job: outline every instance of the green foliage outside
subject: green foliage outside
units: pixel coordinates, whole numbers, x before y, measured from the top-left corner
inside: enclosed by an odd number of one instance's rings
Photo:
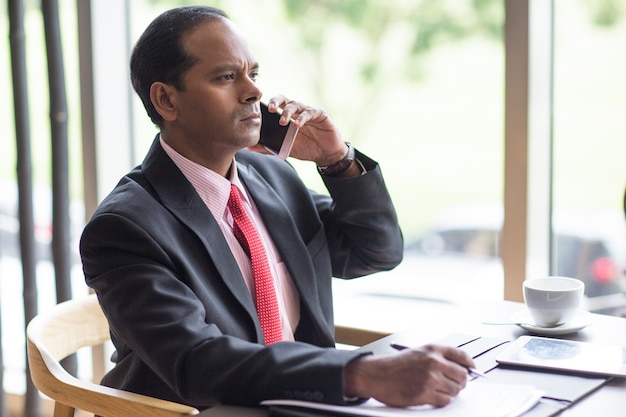
[[[503,0],[314,0],[219,0],[210,3],[225,10],[247,35],[263,71],[260,81],[267,96],[280,92],[326,108],[341,127],[345,137],[381,163],[407,234],[418,233],[439,209],[470,200],[498,200],[502,198],[504,71],[503,33],[504,11]],[[624,106],[624,93],[619,72],[626,64],[617,52],[623,46],[625,5],[619,0],[568,0],[555,2],[557,41],[555,134],[557,195],[566,202],[588,208],[613,207],[626,177],[623,167],[626,127],[615,117],[605,117]],[[49,181],[46,64],[38,2],[31,2],[27,10],[27,39],[35,177],[40,182]],[[60,1],[69,98],[72,187],[80,195],[80,132],[75,5],[71,0]],[[12,102],[9,94],[0,99],[3,152],[0,156],[0,178],[14,176],[14,142]],[[165,0],[131,1],[133,33],[139,34],[148,20],[166,8],[198,2]],[[0,45],[0,89],[11,91],[8,41]],[[313,188],[320,186],[317,175],[310,165],[293,162]],[[0,0],[0,32],[8,33],[7,3]],[[144,119],[146,133],[140,140],[150,140],[155,129]],[[594,58],[576,60],[575,50],[583,50]],[[590,151],[590,146],[600,140],[609,145]],[[616,59],[607,66],[606,56]],[[575,21],[575,30],[567,25]],[[598,43],[584,44],[591,39]]]

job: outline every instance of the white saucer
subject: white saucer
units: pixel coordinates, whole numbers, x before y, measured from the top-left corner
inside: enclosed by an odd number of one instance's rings
[[[577,332],[591,324],[593,320],[590,312],[582,310],[579,311],[571,322],[555,327],[543,327],[532,324],[533,320],[528,309],[523,309],[512,314],[511,320],[530,333],[541,335],[563,335]]]

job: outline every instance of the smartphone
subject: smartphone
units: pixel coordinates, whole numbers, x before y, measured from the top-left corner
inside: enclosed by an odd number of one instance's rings
[[[288,157],[296,137],[298,130],[291,122],[286,126],[279,125],[279,120],[281,116],[281,112],[273,113],[269,112],[267,105],[262,102],[260,103],[262,122],[260,132],[260,143],[268,150],[284,160]]]

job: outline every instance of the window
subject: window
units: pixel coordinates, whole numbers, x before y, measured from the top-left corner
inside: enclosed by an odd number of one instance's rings
[[[606,296],[590,302],[593,307],[608,313],[621,315],[625,313],[623,297],[624,287],[623,281],[626,264],[626,224],[623,208],[623,201],[626,184],[626,121],[622,115],[626,107],[626,85],[623,78],[626,73],[626,56],[617,52],[626,42],[626,11],[619,2],[589,2],[556,0],[554,8],[554,155],[553,168],[554,238],[553,267],[557,272],[580,278],[586,282],[586,293],[589,297]]]
[[[348,282],[336,281],[336,319],[392,331],[388,318],[423,311],[435,314],[437,307],[467,299],[490,300],[502,299],[506,280],[501,259],[505,167],[503,156],[522,157],[505,147],[505,78],[505,53],[526,53],[507,50],[503,33],[506,6],[524,1],[488,0],[482,2],[377,0],[322,2],[227,0],[217,2],[246,34],[261,65],[260,83],[267,97],[280,92],[326,108],[355,147],[379,161],[397,207],[407,244],[405,261],[396,270]],[[543,48],[544,78],[531,80],[538,91],[523,88],[522,95],[542,98],[530,102],[530,110],[544,122],[538,148],[530,147],[529,161],[543,166],[544,175],[530,183],[553,191],[529,202],[529,212],[550,202],[553,232],[542,226],[539,234],[524,229],[530,251],[543,247],[552,257],[530,258],[525,274],[549,273],[576,276],[586,281],[591,308],[611,314],[624,314],[623,272],[626,265],[626,222],[622,208],[626,182],[626,124],[623,114],[626,107],[626,55],[620,52],[626,42],[626,12],[619,2],[571,0],[529,2],[553,5],[548,14],[547,29],[530,48]],[[156,132],[127,81],[128,53],[135,40],[156,14],[183,1],[120,1],[94,2],[95,70],[94,164],[84,161],[94,183],[85,188],[86,194],[99,187],[99,200],[130,167],[140,162]],[[9,307],[3,300],[20,300],[20,286],[2,285],[4,340],[20,340],[20,320],[7,321],[21,306]],[[89,136],[79,132],[76,65],[67,65],[73,141]],[[63,25],[66,59],[75,52],[73,2],[63,1],[64,17],[72,24]],[[4,245],[0,257],[1,277],[14,277],[19,266]],[[322,191],[318,175],[312,164],[292,161],[307,183]],[[12,149],[7,146],[0,172],[0,180],[12,177]],[[40,15],[30,9],[28,38],[31,42],[41,30]],[[5,352],[5,364],[23,363],[23,348]],[[3,60],[0,84],[11,92],[9,60]],[[38,175],[48,173],[46,152],[36,152]],[[364,311],[373,311],[383,322],[357,322]],[[42,265],[42,288],[50,288],[50,263]],[[12,104],[7,96],[0,100],[1,113],[12,115]],[[37,138],[45,138],[46,123],[36,123]],[[34,69],[46,66],[31,64],[37,87],[43,78]],[[0,45],[0,52],[9,57],[8,40]],[[0,28],[8,32],[8,20],[3,13]],[[37,113],[45,113],[46,103],[37,102]],[[45,89],[30,88],[31,96]],[[83,283],[78,266],[77,285]],[[1,226],[15,224],[2,218]],[[88,2],[77,2],[79,11]],[[526,192],[513,187],[509,193]],[[112,27],[109,22],[126,22]],[[12,137],[10,129],[3,136]]]

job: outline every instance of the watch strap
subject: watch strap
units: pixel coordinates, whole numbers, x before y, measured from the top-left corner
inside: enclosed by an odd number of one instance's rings
[[[348,169],[351,165],[355,159],[355,152],[354,148],[350,142],[345,142],[348,148],[345,156],[339,161],[333,164],[326,166],[318,166],[319,172],[324,175],[335,175],[340,173]]]

